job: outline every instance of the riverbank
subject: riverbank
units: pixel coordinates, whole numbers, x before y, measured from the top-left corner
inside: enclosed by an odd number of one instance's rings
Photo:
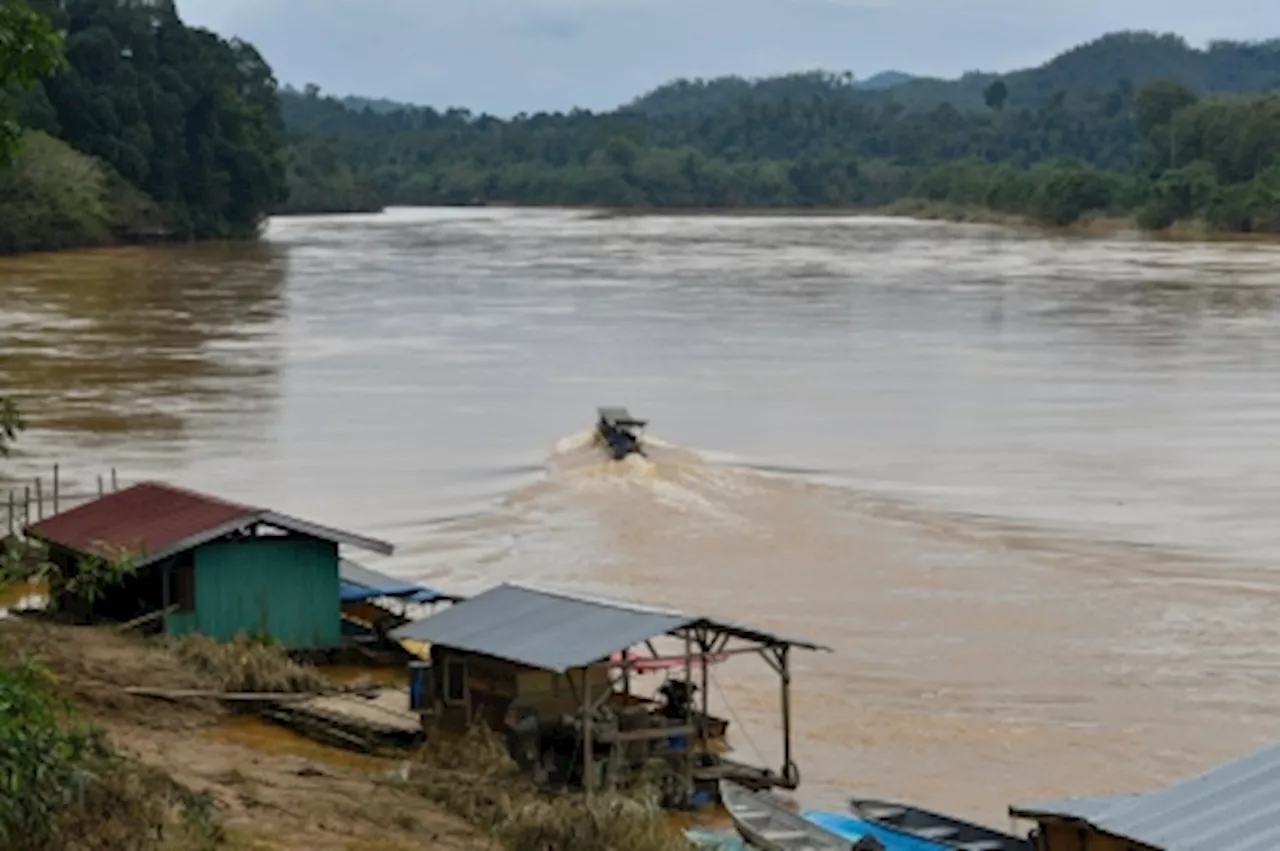
[[[1067,225],[1047,224],[1027,215],[1008,213],[984,207],[906,198],[890,204],[877,206],[783,207],[758,206],[725,208],[709,207],[614,207],[591,205],[561,205],[543,206],[501,202],[466,205],[444,205],[441,209],[565,210],[583,213],[589,218],[616,219],[651,217],[814,218],[882,217],[911,220],[994,226],[1036,234],[1105,239],[1120,237],[1136,237],[1154,240],[1181,242],[1234,242],[1273,244],[1280,241],[1280,234],[1218,231],[1200,220],[1180,221],[1162,230],[1144,229],[1134,215],[1088,214]],[[397,208],[393,205],[375,210],[332,210],[273,214],[273,218],[304,218],[308,216],[376,215]],[[397,209],[420,209],[408,205]]]
[[[29,132],[20,139],[11,162],[0,170],[0,255],[8,255],[87,248],[177,241],[179,231],[171,216],[153,199],[126,181],[105,163],[75,150],[65,143],[41,132]]]
[[[0,659],[30,659],[53,676],[57,696],[71,701],[77,714],[62,722],[64,731],[86,722],[104,735],[113,771],[100,773],[81,804],[72,804],[64,816],[52,816],[55,831],[49,843],[32,845],[32,851],[55,847],[80,851],[112,851],[116,849],[272,851],[478,851],[498,847],[519,851],[606,847],[621,851],[682,851],[688,847],[677,824],[649,802],[646,790],[600,796],[590,805],[579,796],[546,797],[519,772],[502,741],[482,729],[400,756],[376,755],[328,746],[250,714],[232,712],[216,700],[192,695],[191,691],[307,691],[348,678],[352,671],[315,668],[290,663],[282,654],[248,642],[223,645],[197,638],[170,644],[124,635],[110,628],[72,627],[19,617],[0,617]],[[98,837],[77,845],[66,819],[80,832]],[[17,669],[0,665],[0,697],[4,696],[5,674]],[[379,671],[360,669],[359,680],[373,679]],[[140,839],[152,833],[170,838],[158,843]],[[0,806],[0,841],[8,823]]]
[[[995,226],[1031,233],[1105,239],[1126,236],[1182,242],[1233,242],[1274,243],[1280,240],[1280,234],[1219,231],[1200,221],[1182,221],[1160,230],[1143,229],[1135,216],[1090,213],[1067,225],[1047,224],[1027,215],[1008,213],[978,206],[906,198],[887,205],[872,206],[792,207],[613,207],[593,205],[560,205],[546,206],[505,203],[442,205],[446,209],[542,209],[569,210],[604,219],[651,217],[818,218],[878,217]],[[12,215],[0,200],[0,257],[44,253],[182,243],[160,225],[132,225],[129,210],[144,209],[148,199],[134,199],[129,207],[122,207],[105,193],[96,204],[51,203],[52,215],[33,215],[24,221],[24,236],[14,237],[11,227],[21,216]],[[373,204],[363,208],[320,208],[272,213],[272,219],[295,219],[316,216],[378,215],[396,207]],[[45,196],[51,200],[64,196],[55,190]],[[67,227],[52,227],[51,221],[64,222]]]
[[[73,701],[79,718],[99,728],[128,765],[178,791],[178,798],[202,803],[202,846],[172,845],[174,849],[190,847],[338,851],[437,849],[477,851],[492,847],[480,832],[407,790],[388,785],[379,779],[398,770],[396,761],[363,756],[316,744],[288,731],[247,716],[236,716],[209,699],[168,703],[129,694],[125,687],[200,688],[210,685],[172,655],[145,642],[105,629],[58,626],[16,618],[0,619],[0,657],[16,660],[27,653],[54,675],[59,695]],[[154,804],[155,789],[131,788],[112,792],[127,796],[136,810]],[[148,821],[180,824],[193,818],[186,810],[173,814],[163,805],[150,812]],[[103,841],[88,839],[82,847],[96,851],[132,845],[111,845],[102,824]],[[131,828],[162,827],[145,823]]]

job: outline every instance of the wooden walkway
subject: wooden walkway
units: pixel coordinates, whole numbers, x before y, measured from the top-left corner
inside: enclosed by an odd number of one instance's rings
[[[289,704],[289,711],[339,723],[355,724],[390,734],[404,733],[415,734],[421,730],[420,717],[409,709],[409,689],[403,688],[381,687],[366,697],[363,692],[328,696],[313,697],[309,700]]]
[[[173,701],[200,699],[214,699],[258,710],[262,716],[318,741],[367,753],[400,750],[418,743],[422,737],[422,724],[418,714],[410,710],[408,687],[379,687],[327,695],[259,693],[232,693],[209,690],[132,687],[125,688],[126,693]]]
[[[409,692],[407,688],[383,687],[363,692],[311,697],[300,701],[280,702],[264,710],[265,717],[319,741],[370,753],[412,746],[422,738],[421,718],[409,709]]]

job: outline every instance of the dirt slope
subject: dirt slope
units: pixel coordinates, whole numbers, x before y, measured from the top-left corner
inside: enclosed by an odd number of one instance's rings
[[[0,620],[0,659],[10,660],[25,652],[43,660],[84,715],[106,729],[115,744],[190,788],[213,797],[234,844],[242,848],[332,851],[413,851],[420,849],[475,851],[494,848],[488,839],[416,795],[376,783],[376,774],[396,771],[398,764],[325,747],[255,719],[231,715],[215,702],[171,703],[125,694],[124,687],[199,688],[209,685],[181,669],[170,655],[138,640],[98,629],[65,627],[14,619]]]

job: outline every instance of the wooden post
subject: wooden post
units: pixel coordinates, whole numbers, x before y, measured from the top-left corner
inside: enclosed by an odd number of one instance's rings
[[[115,467],[111,467],[111,486],[112,492],[119,491],[118,482],[117,471]]]
[[[169,619],[171,600],[171,578],[173,559],[168,559],[163,567],[162,578],[162,635],[169,635]]]
[[[23,530],[30,525],[30,486],[24,486],[23,507],[23,521],[22,526]]]
[[[11,488],[8,492],[7,502],[8,504],[8,531],[10,536],[15,535],[15,504],[14,493]]]
[[[686,692],[685,725],[686,729],[692,728],[694,703],[691,692],[692,682],[692,632],[687,628],[684,632],[685,644],[685,676]],[[693,777],[695,756],[694,737],[686,733],[685,738],[686,752],[685,757],[685,805],[691,805],[694,791],[694,781]]]
[[[792,761],[791,744],[790,680],[789,657],[790,645],[783,645],[778,652],[781,680],[781,704],[783,731],[783,779],[790,782]]]
[[[628,663],[629,657],[629,649],[623,649],[620,655],[623,666],[622,677],[623,693],[629,697],[631,690],[630,667]]]
[[[592,800],[595,785],[593,749],[593,743],[592,704],[590,694],[590,683],[587,667],[580,669],[582,673],[583,721],[583,783],[585,796],[588,803]]]
[[[708,686],[709,676],[709,661],[708,657],[711,650],[712,641],[708,640],[704,631],[700,640],[700,645],[702,653],[701,687],[702,693],[702,713],[703,717],[699,726],[699,738],[705,748],[709,741],[708,731],[710,715],[709,704],[709,690]]]
[[[98,497],[101,498],[105,493],[104,482],[103,477],[100,473],[97,477],[98,493]]]
[[[59,466],[56,462],[53,467],[53,512],[55,516],[60,513],[60,473]]]
[[[43,517],[43,496],[40,476],[35,478],[35,495],[37,519],[42,521]]]

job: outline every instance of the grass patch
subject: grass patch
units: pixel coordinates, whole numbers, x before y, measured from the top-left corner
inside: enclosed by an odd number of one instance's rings
[[[228,642],[219,642],[202,635],[194,634],[166,640],[166,645],[179,661],[228,692],[317,693],[332,691],[333,685],[315,667],[294,662],[279,644],[241,634]]]
[[[538,790],[512,761],[502,740],[481,725],[454,739],[440,741],[424,748],[412,767],[406,786],[488,833],[510,851],[564,851],[568,849],[607,849],[611,851],[689,851],[691,845],[673,828],[657,803],[657,784],[652,777],[641,778],[629,791],[597,794],[589,805],[581,794],[550,796]]]

